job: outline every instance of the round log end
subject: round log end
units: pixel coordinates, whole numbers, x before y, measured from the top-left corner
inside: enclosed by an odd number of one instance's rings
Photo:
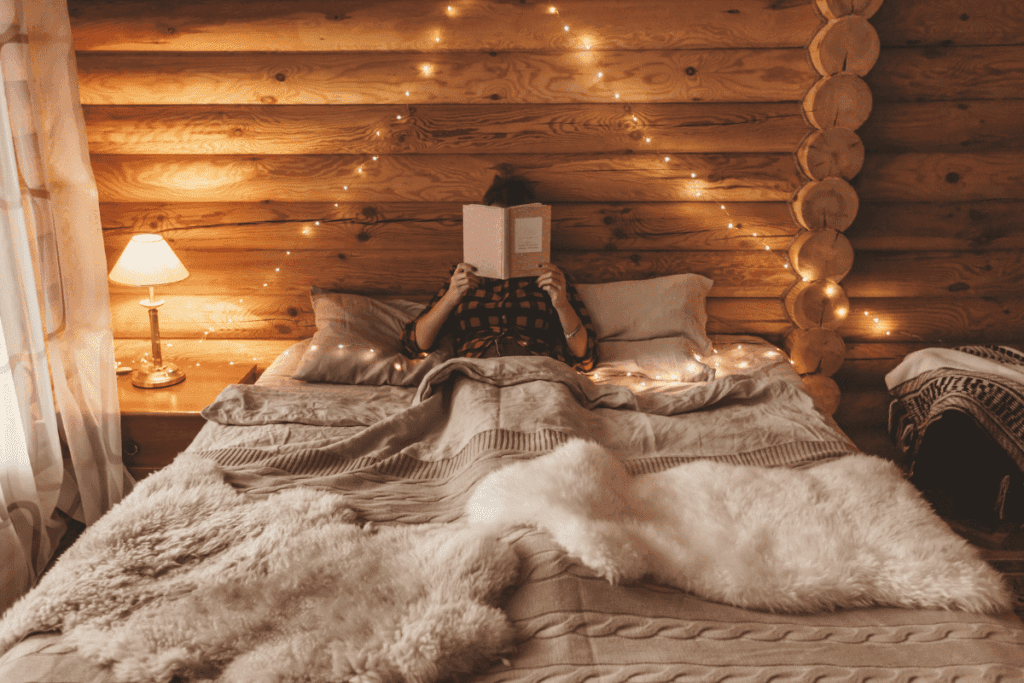
[[[826,130],[816,130],[805,138],[797,152],[798,159],[805,174],[812,179],[819,180],[829,177],[840,177],[849,180],[858,174],[863,165],[865,152],[863,142],[853,130],[842,128],[831,128]]]
[[[785,297],[785,306],[790,319],[801,329],[823,328],[833,330],[839,327],[849,314],[849,300],[844,290],[838,283],[828,280],[818,280],[816,281],[800,281],[793,286]]]
[[[873,16],[878,10],[882,4],[883,0],[815,0],[819,11],[828,19],[835,19],[854,14],[869,18]]]
[[[830,229],[843,232],[852,224],[859,208],[859,199],[851,184],[840,178],[826,178],[805,184],[798,190],[792,201],[791,206],[794,216],[801,225],[810,230],[819,230]]]
[[[803,100],[803,110],[809,122],[816,128],[823,130],[837,127],[856,130],[866,121],[872,109],[873,101],[869,86],[858,76],[846,72],[821,78],[809,89]]]
[[[805,387],[814,400],[816,406],[819,410],[828,415],[833,415],[838,408],[841,400],[841,392],[835,381],[829,377],[818,374],[812,374],[801,377]]]
[[[865,76],[877,61],[880,51],[880,40],[876,31],[865,17],[857,15],[849,15],[831,21],[814,36],[808,48],[809,57],[816,70],[823,76],[827,76],[845,72]]]
[[[844,362],[846,348],[841,336],[835,331],[822,328],[814,328],[809,330],[795,329],[784,339],[784,347],[792,360],[794,370],[800,374],[820,374],[826,376],[832,376]]]
[[[817,231],[804,231],[795,238],[789,249],[790,261],[795,272],[806,281],[823,280],[841,281],[849,272],[852,267],[854,256],[852,245],[846,236],[836,230],[829,229]]]

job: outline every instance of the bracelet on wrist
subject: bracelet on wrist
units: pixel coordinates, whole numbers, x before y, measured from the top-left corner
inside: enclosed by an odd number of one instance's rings
[[[576,327],[572,332],[564,334],[566,341],[570,340],[574,337],[579,333],[583,326],[581,320]]]

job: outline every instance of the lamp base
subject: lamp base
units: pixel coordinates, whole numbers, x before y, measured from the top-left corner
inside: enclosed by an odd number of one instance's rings
[[[132,372],[131,380],[133,385],[142,388],[160,388],[175,385],[185,380],[185,372],[174,364],[165,362],[162,366],[153,369],[149,371],[145,371],[137,369]]]

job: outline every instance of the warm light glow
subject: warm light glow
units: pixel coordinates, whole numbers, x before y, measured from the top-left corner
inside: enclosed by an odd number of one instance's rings
[[[155,286],[181,281],[188,277],[189,273],[161,235],[153,234],[138,234],[133,236],[110,272],[108,277],[112,282],[134,286]]]

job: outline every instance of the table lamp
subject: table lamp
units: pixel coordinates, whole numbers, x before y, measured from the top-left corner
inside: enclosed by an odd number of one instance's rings
[[[190,275],[162,236],[155,234],[136,234],[132,238],[108,275],[110,280],[120,284],[149,287],[149,298],[139,302],[149,309],[152,349],[152,366],[150,370],[137,369],[132,372],[132,385],[143,388],[156,388],[174,385],[185,380],[185,372],[172,363],[164,363],[162,359],[157,310],[165,301],[155,301],[154,286],[168,284],[183,280]]]

